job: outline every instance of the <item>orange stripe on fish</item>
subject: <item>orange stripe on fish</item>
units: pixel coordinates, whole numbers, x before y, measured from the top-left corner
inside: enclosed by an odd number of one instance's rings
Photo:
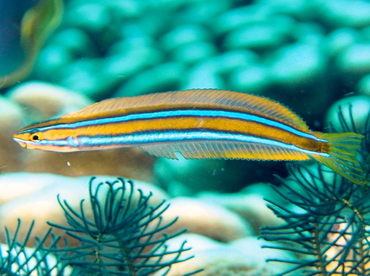
[[[177,159],[176,152],[187,158],[196,159],[214,158],[266,160],[306,160],[312,158],[329,167],[342,176],[358,184],[366,184],[363,173],[356,158],[356,152],[360,147],[362,135],[351,133],[328,134],[310,131],[302,119],[287,108],[269,99],[243,93],[221,90],[184,90],[186,91],[170,92],[131,97],[110,99],[97,103],[79,111],[65,115],[60,118],[28,126],[14,135],[14,140],[26,148],[63,152],[94,150],[113,148],[138,146],[152,155]]]

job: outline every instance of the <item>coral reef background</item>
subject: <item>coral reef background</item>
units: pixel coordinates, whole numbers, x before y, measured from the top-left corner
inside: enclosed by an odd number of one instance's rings
[[[128,96],[191,88],[218,88],[258,94],[270,97],[288,106],[306,120],[312,129],[325,130],[324,118],[326,110],[336,100],[356,92],[363,94],[361,111],[369,108],[370,80],[370,5],[367,1],[299,0],[259,1],[221,0],[216,3],[209,0],[176,1],[130,0],[89,1],[71,0],[66,1],[61,25],[49,38],[39,54],[33,71],[27,80],[47,82],[56,87],[13,87],[2,89],[5,99],[15,101],[16,106],[3,112],[14,119],[13,128],[4,127],[7,131],[3,138],[9,140],[9,134],[25,124],[42,120],[81,108],[92,102],[111,97]],[[155,163],[154,176],[157,182],[170,187],[172,183],[186,181],[187,176],[176,175],[176,171],[192,171],[204,179],[204,186],[199,189],[214,187],[228,191],[238,191],[247,182],[272,181],[271,174],[265,174],[266,169],[286,176],[284,164],[274,162],[227,162],[221,161],[189,162],[175,162],[160,160]],[[8,146],[0,151],[8,158],[0,161],[1,171],[17,171],[56,172],[68,175],[89,175],[93,171],[81,165],[81,160],[106,160],[103,153],[83,153],[76,157],[72,154],[68,156],[72,162],[51,154],[34,153],[27,162],[22,150],[22,160],[9,160],[19,154],[19,148]],[[19,12],[7,12],[12,19],[0,44],[9,46],[2,50],[2,64],[6,64],[8,72],[19,65],[20,54],[18,41],[10,38],[19,35],[20,7],[12,7]],[[99,163],[94,169],[99,173],[123,175],[148,180],[152,180],[153,159],[148,158],[145,167],[147,172],[130,174],[134,169],[124,170],[116,167],[117,161],[111,161],[106,172]],[[71,166],[60,170],[59,164],[53,168],[48,166],[59,160],[65,164],[69,162]],[[234,187],[221,185],[232,176]],[[55,92],[60,86],[74,93],[63,90],[66,94]],[[29,7],[35,2],[24,0],[24,7]],[[213,166],[214,170],[199,170],[203,167]],[[12,104],[4,103],[9,109]]]
[[[88,197],[88,180],[91,175],[99,175],[109,182],[112,175],[135,179],[135,187],[153,193],[153,206],[165,199],[171,206],[163,214],[163,221],[168,223],[178,217],[177,222],[168,229],[172,234],[187,228],[189,232],[169,241],[168,248],[179,248],[185,238],[193,249],[184,253],[181,258],[196,257],[186,262],[176,264],[168,275],[180,275],[203,268],[209,268],[198,275],[214,275],[219,271],[229,272],[237,266],[239,275],[275,275],[289,269],[289,262],[275,264],[265,263],[266,259],[282,259],[298,263],[295,255],[288,251],[260,249],[261,245],[275,248],[280,246],[255,239],[261,227],[268,226],[267,234],[274,236],[282,221],[267,208],[263,198],[267,198],[273,203],[276,213],[286,215],[279,208],[285,208],[299,219],[302,211],[270,189],[265,182],[276,184],[274,173],[284,179],[288,174],[284,162],[265,162],[210,160],[178,160],[156,159],[136,149],[125,149],[65,154],[25,150],[11,140],[12,134],[25,125],[78,110],[100,100],[109,98],[192,88],[214,88],[234,90],[270,97],[289,107],[306,121],[311,129],[328,132],[330,124],[341,130],[343,120],[338,119],[338,106],[342,107],[342,118],[352,123],[350,130],[361,132],[369,126],[370,96],[370,2],[363,0],[108,0],[65,0],[62,23],[49,37],[39,52],[32,71],[25,79],[10,87],[0,86],[0,203],[1,232],[6,225],[11,233],[18,229],[18,217],[27,226],[35,219],[32,235],[42,237],[47,228],[46,221],[66,226],[66,220],[55,197],[59,193],[77,211],[81,200]],[[26,51],[20,43],[21,20],[27,10],[36,5],[40,1],[25,0],[14,6],[0,2],[0,74],[4,77],[24,64]],[[341,206],[357,218],[355,227],[367,224],[361,220],[367,211],[367,205],[352,207],[356,198],[349,194],[335,194],[341,201],[332,201],[333,209]],[[331,187],[338,187],[331,174],[325,174],[318,180],[317,191],[328,191],[322,183],[327,183]],[[332,219],[325,231],[333,241],[343,225]],[[300,182],[303,176],[297,180],[298,193],[305,194],[308,188]],[[308,170],[308,178],[316,178],[318,169]],[[320,210],[327,200],[326,193],[316,207]],[[340,220],[348,214],[339,212],[335,218]],[[360,275],[367,275],[368,268],[364,265]],[[288,186],[293,183],[283,179],[281,186]],[[26,227],[24,231],[19,230],[19,237],[27,235]],[[367,229],[360,237],[367,242]],[[365,188],[359,195],[369,195]],[[63,238],[67,236],[63,231],[57,232]],[[356,210],[363,212],[358,220]],[[336,266],[334,275],[341,275]],[[315,168],[313,163],[302,164]],[[348,232],[343,232],[341,237],[347,237]],[[305,214],[310,219],[316,216]]]

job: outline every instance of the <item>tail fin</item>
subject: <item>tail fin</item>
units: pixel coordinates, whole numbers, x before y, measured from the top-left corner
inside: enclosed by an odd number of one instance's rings
[[[359,134],[353,133],[315,133],[319,136],[328,141],[329,147],[329,157],[312,155],[316,160],[322,164],[330,168],[338,174],[354,183],[361,185],[369,184],[370,180],[366,180],[364,172],[359,162],[356,158],[357,152],[361,147],[361,143],[363,136]]]

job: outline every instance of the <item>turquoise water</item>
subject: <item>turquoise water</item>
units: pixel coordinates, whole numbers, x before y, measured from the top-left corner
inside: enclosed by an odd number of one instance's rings
[[[31,40],[37,43],[22,44],[21,23],[26,11],[35,6],[38,1],[22,1],[16,6],[7,6],[0,2],[0,68],[1,82],[0,113],[2,142],[0,146],[0,202],[1,232],[5,225],[13,233],[17,227],[17,217],[23,221],[21,240],[32,220],[36,221],[32,236],[42,236],[48,227],[44,221],[67,225],[56,197],[58,193],[78,211],[81,198],[89,199],[88,186],[90,176],[97,175],[100,181],[114,181],[115,177],[133,179],[136,187],[144,190],[146,196],[152,191],[158,205],[164,198],[171,206],[162,214],[166,223],[178,216],[178,221],[167,230],[171,233],[187,228],[189,233],[167,241],[176,253],[185,238],[193,249],[185,252],[182,259],[193,256],[191,260],[174,265],[167,274],[161,270],[156,273],[139,266],[134,274],[137,259],[119,267],[115,265],[101,275],[114,275],[112,271],[123,273],[118,275],[185,275],[203,268],[197,275],[214,275],[218,271],[226,274],[233,270],[236,275],[279,275],[289,268],[288,264],[265,262],[269,258],[295,261],[320,255],[322,265],[305,266],[318,274],[297,270],[285,275],[347,275],[341,272],[355,266],[362,267],[352,275],[367,275],[367,249],[358,245],[367,242],[367,205],[356,205],[360,198],[367,198],[367,191],[343,180],[337,175],[320,169],[314,161],[299,163],[304,167],[286,168],[286,162],[232,160],[173,160],[153,157],[137,148],[108,150],[92,152],[61,153],[34,151],[21,148],[10,137],[23,126],[73,112],[105,99],[187,89],[212,88],[238,91],[271,98],[288,107],[305,121],[312,130],[330,133],[330,124],[339,132],[352,131],[365,134],[365,143],[358,157],[368,171],[369,128],[370,94],[370,3],[366,1],[332,0],[263,0],[257,1],[225,0],[68,0],[64,4],[61,23],[44,38]],[[306,223],[331,217],[329,228],[321,228],[320,244],[349,248],[344,267],[335,263],[341,254],[334,250],[311,252],[302,244],[295,245],[296,251],[261,249],[262,240],[257,240],[261,227],[288,224],[295,234],[305,227],[292,228],[288,218],[280,219],[267,208],[264,197],[298,215],[294,219],[299,220],[299,214],[311,214]],[[27,63],[27,54],[36,49],[36,54],[29,72],[7,86],[6,77]],[[61,268],[50,270],[59,275],[86,275],[75,262],[65,271]],[[92,237],[94,245],[87,261],[103,261],[98,255],[105,252]],[[44,21],[40,15],[29,27],[42,29],[51,19]],[[353,235],[354,249],[344,235],[354,229],[362,229],[359,235]],[[56,229],[56,234],[69,239],[74,247],[82,243],[66,235],[64,230]],[[306,204],[325,212],[318,218],[317,213],[305,209]],[[307,195],[318,200],[306,201],[298,196]],[[276,175],[283,179],[290,175],[294,180],[277,181]],[[366,252],[353,258],[353,249]],[[345,229],[337,240],[337,229]],[[278,192],[293,195],[284,199]],[[342,106],[342,117],[338,116],[338,106]],[[333,199],[329,209],[323,204]],[[104,194],[99,200],[106,202],[108,198]],[[288,189],[294,186],[299,195]],[[34,240],[25,242],[29,246],[33,246]],[[347,229],[342,221],[351,222]],[[311,228],[303,236],[313,234]],[[339,211],[334,216],[330,208]],[[323,257],[326,253],[337,258]],[[278,187],[276,192],[268,184]],[[126,271],[126,264],[134,270]],[[39,271],[37,275],[50,275]],[[80,266],[89,267],[89,262]]]

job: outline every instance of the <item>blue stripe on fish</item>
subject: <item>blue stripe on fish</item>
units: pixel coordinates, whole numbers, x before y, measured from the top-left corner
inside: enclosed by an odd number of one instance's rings
[[[168,118],[189,116],[198,117],[222,117],[249,121],[264,124],[272,127],[279,128],[283,130],[305,138],[311,139],[322,142],[326,142],[326,140],[318,138],[309,133],[303,132],[292,127],[273,120],[245,113],[229,111],[215,110],[208,110],[198,109],[196,110],[174,110],[145,113],[132,114],[116,117],[101,118],[97,119],[89,120],[68,124],[62,124],[38,128],[38,131],[44,131],[54,129],[78,128],[92,126],[114,123],[127,122],[137,120],[143,120],[157,118],[170,119]],[[30,130],[27,130],[22,133],[28,132]]]

